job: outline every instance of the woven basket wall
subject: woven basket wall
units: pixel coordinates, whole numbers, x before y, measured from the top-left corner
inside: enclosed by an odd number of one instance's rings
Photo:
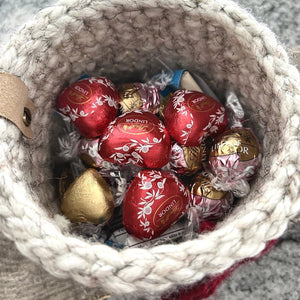
[[[290,220],[300,212],[300,169],[299,147],[300,89],[299,73],[289,62],[287,54],[272,32],[231,1],[211,0],[137,1],[65,0],[50,8],[43,10],[12,39],[0,59],[0,70],[19,76],[29,88],[29,95],[37,108],[32,123],[34,138],[30,140],[24,137],[14,125],[5,119],[0,118],[0,228],[8,238],[15,241],[17,248],[26,256],[39,264],[56,277],[73,279],[84,285],[98,287],[109,293],[116,294],[130,293],[155,296],[180,285],[193,284],[206,276],[221,272],[239,260],[257,255],[264,247],[266,242],[282,235]],[[81,75],[95,70],[114,81],[144,78],[145,73],[151,75],[162,70],[158,58],[173,69],[183,68],[201,73],[218,95],[222,96],[226,89],[231,88],[237,93],[245,110],[249,123],[259,138],[263,154],[262,165],[256,180],[251,184],[251,192],[225,220],[214,231],[177,245],[163,245],[148,249],[127,249],[119,251],[108,246],[89,242],[68,232],[68,224],[61,215],[53,181],[53,159],[51,148],[55,140],[53,114],[56,98],[63,88]]]

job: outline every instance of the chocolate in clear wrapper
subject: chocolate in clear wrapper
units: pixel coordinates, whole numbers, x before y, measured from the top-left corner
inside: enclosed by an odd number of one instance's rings
[[[191,205],[196,208],[197,214],[200,221],[215,220],[219,220],[223,218],[230,210],[234,202],[234,198],[233,194],[229,191],[219,191],[214,188],[208,176],[202,173],[196,175],[191,184],[191,199],[192,197]]]
[[[241,105],[237,96],[234,92],[230,91],[229,90],[226,94],[226,101],[225,106],[227,110],[230,128],[239,128],[243,127],[242,122],[243,124],[244,115],[244,111],[242,106]]]
[[[122,84],[118,86],[120,98],[121,109],[123,113],[134,110],[139,109],[149,111],[155,114],[159,111],[160,99],[158,88],[152,85],[145,84],[141,83],[128,83],[126,84]]]
[[[209,157],[209,164],[214,174],[218,177],[221,182],[228,183],[242,179],[250,180],[258,169],[260,161],[259,143],[251,129],[247,128],[234,128],[227,131],[214,138]]]
[[[179,221],[173,225],[158,237],[154,239],[150,240],[144,240],[138,239],[128,233],[124,227],[122,227],[114,231],[108,240],[105,241],[105,243],[112,246],[116,248],[130,247],[143,248],[147,248],[163,244],[172,243],[177,243],[184,240],[184,236],[186,231],[186,227],[185,222]]]
[[[189,175],[194,173],[201,169],[203,163],[206,159],[206,147],[204,143],[198,146],[192,147],[188,147],[182,146],[177,143],[173,143],[171,147],[171,151],[170,162],[169,162],[171,170],[179,174]]]

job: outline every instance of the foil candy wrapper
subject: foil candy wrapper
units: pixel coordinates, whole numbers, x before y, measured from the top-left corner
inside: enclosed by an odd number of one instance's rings
[[[122,84],[118,86],[120,98],[120,104],[122,113],[128,112],[134,110],[140,109],[151,112],[155,114],[158,112],[160,104],[160,98],[159,91],[157,87],[153,85],[142,83],[128,83],[126,84]]]
[[[215,99],[202,93],[188,90],[177,90],[170,99],[164,111],[164,120],[166,128],[173,139],[181,145],[186,146],[197,146],[203,142],[207,137],[216,135],[222,132],[226,129],[228,121],[227,118],[227,114],[222,104]]]
[[[207,154],[206,151],[206,147],[204,143],[198,146],[192,147],[188,147],[182,146],[177,143],[173,143],[171,147],[171,152],[169,164],[171,170],[178,174],[189,175],[193,174],[202,168],[202,164],[206,159]]]
[[[216,224],[214,223],[221,220],[229,213],[232,208],[234,202],[234,198],[233,194],[229,191],[219,191],[215,189],[207,173],[205,172],[201,172],[194,176],[189,184],[191,192],[191,199],[190,206],[187,211],[187,219],[186,228],[185,239],[188,240],[195,238],[198,234],[206,230],[207,225]]]
[[[215,189],[212,184],[208,176],[204,173],[199,173],[201,174],[196,175],[192,182],[191,187],[191,199],[192,197],[191,205],[196,208],[198,217],[200,221],[214,221],[222,219],[230,210],[233,204],[234,200],[233,194],[229,191],[220,191]]]
[[[80,134],[88,138],[95,138],[102,135],[104,130],[110,122],[114,120],[118,111],[119,95],[118,91],[112,82],[108,79],[104,77],[89,77],[91,78],[82,79],[72,84],[61,93],[57,100],[57,110],[66,116],[68,116],[75,125]]]
[[[100,156],[107,161],[118,165],[133,164],[140,167],[157,169],[162,167],[168,163],[170,154],[171,144],[170,137],[165,127],[158,117],[148,111],[136,110],[124,114],[116,118],[106,129],[104,136],[99,144],[99,152]]]
[[[199,75],[195,73],[191,73],[185,69],[181,69],[173,71],[167,68],[168,71],[163,71],[151,78],[150,82],[155,86],[159,87],[160,91],[160,94],[162,98],[159,110],[159,114],[162,119],[164,118],[164,111],[167,104],[172,95],[176,90],[181,89],[196,91],[201,92],[213,98],[218,100],[220,102],[215,94],[206,83]]]
[[[150,240],[144,240],[138,239],[131,235],[127,233],[126,229],[124,227],[115,231],[111,237],[106,243],[107,244],[111,243],[111,245],[123,245],[123,247],[127,247],[132,248],[130,247],[141,248],[148,248],[164,244],[177,243],[184,240],[185,232],[186,228],[184,223],[179,221],[173,225],[158,237],[154,239]]]
[[[104,224],[111,218],[114,208],[113,196],[108,184],[100,174],[94,169],[88,169],[75,179],[75,180],[66,190],[63,195],[61,203],[61,209],[64,215],[72,222],[78,223],[89,222],[96,224]]]
[[[226,190],[232,190],[236,196],[241,197],[246,195],[250,190],[249,184],[246,182],[252,179],[258,169],[261,158],[259,144],[252,130],[248,128],[234,128],[223,133],[214,139],[209,156],[209,165],[215,177],[211,176],[212,182],[217,189]]]
[[[106,162],[103,159],[99,154],[98,152],[99,138],[93,139],[91,139],[81,138],[78,148],[78,153],[84,165],[88,168],[92,168],[99,169],[103,168]]]
[[[143,170],[137,174],[127,190],[123,204],[123,224],[127,232],[139,239],[146,240],[156,238],[164,232],[183,215],[188,207],[190,199],[189,191],[183,183],[173,174],[165,171],[149,170]]]
[[[232,91],[227,91],[226,94],[226,101],[225,106],[227,110],[229,123],[229,127],[232,128],[239,128],[243,127],[244,111],[242,107],[236,94]]]

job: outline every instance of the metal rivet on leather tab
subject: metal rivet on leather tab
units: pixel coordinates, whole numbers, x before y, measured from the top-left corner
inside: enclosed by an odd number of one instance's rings
[[[31,122],[31,114],[29,109],[25,107],[24,109],[23,116],[23,121],[25,125],[26,126],[30,126]]]

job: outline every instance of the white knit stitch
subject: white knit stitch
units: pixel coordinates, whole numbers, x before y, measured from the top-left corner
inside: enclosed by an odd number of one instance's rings
[[[147,0],[140,1],[64,0],[54,6],[42,11],[11,40],[0,59],[0,69],[21,77],[28,87],[30,95],[36,106],[36,112],[32,123],[35,139],[28,140],[22,136],[16,127],[4,119],[0,119],[1,140],[0,149],[0,227],[6,236],[15,241],[17,247],[24,255],[37,262],[55,276],[62,278],[70,277],[85,285],[102,287],[106,292],[114,294],[131,293],[156,297],[161,293],[183,284],[191,284],[202,279],[207,275],[221,272],[239,260],[258,254],[265,246],[266,241],[277,238],[284,232],[290,219],[300,212],[299,188],[300,184],[299,128],[300,106],[300,86],[299,73],[289,63],[286,52],[270,31],[230,0],[182,0],[170,1]],[[67,232],[65,220],[57,216],[60,212],[52,180],[52,157],[50,146],[56,134],[52,132],[52,113],[57,95],[70,82],[85,72],[98,71],[114,80],[135,78],[160,71],[157,57],[173,69],[182,67],[203,73],[220,97],[228,87],[237,93],[245,110],[246,116],[259,138],[263,151],[262,165],[257,178],[252,184],[250,193],[214,231],[177,245],[163,245],[148,249],[126,249],[118,251],[105,245],[92,243]]]

